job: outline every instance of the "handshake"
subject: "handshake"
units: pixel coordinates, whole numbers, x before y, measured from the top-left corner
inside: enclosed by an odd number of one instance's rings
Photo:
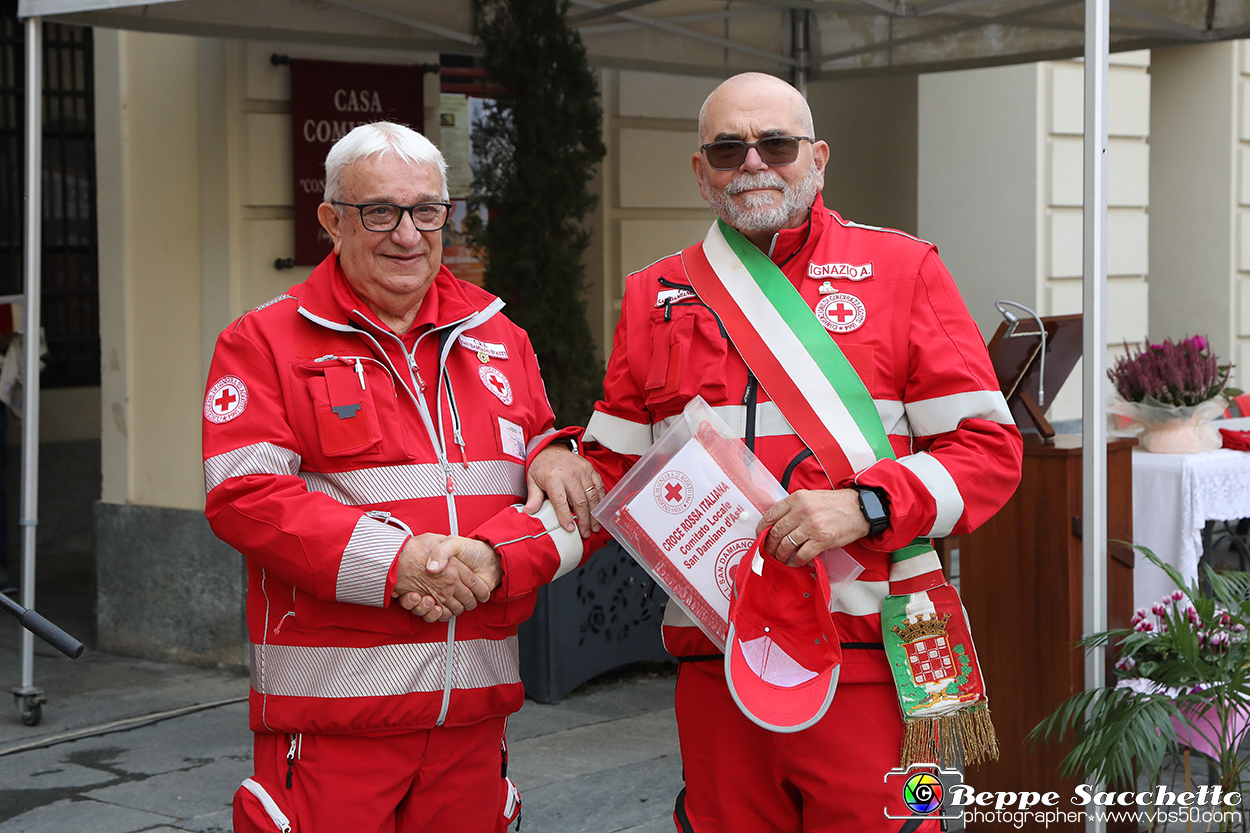
[[[499,556],[493,548],[477,539],[426,533],[411,537],[399,554],[397,578],[392,597],[399,599],[401,606],[428,622],[447,621],[453,616],[475,608],[479,602],[486,602],[503,577]]]

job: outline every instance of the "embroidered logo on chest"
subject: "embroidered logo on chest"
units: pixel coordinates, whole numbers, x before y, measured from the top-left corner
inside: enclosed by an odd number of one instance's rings
[[[835,263],[823,264],[810,263],[808,267],[808,277],[815,279],[838,278],[854,281],[861,281],[873,277],[873,262],[864,264]]]
[[[238,417],[244,412],[248,399],[248,391],[242,380],[235,376],[229,375],[221,378],[210,388],[205,398],[204,415],[207,420],[215,424],[225,423]]]
[[[495,395],[505,405],[511,405],[513,401],[513,393],[511,385],[508,379],[499,369],[492,365],[484,364],[478,368],[479,376],[486,389]]]
[[[816,306],[815,312],[822,324],[831,332],[842,333],[854,331],[861,327],[866,319],[866,310],[862,301],[854,295],[840,292],[824,296]]]

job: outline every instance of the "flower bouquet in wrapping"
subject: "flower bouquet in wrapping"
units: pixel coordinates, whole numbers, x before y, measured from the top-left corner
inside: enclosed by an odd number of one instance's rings
[[[1146,342],[1144,350],[1125,346],[1126,352],[1107,373],[1116,392],[1107,410],[1116,418],[1116,433],[1140,436],[1141,445],[1147,451],[1167,453],[1190,453],[1220,448],[1222,441],[1220,434],[1209,422],[1224,412],[1227,404],[1222,396],[1232,365],[1219,365],[1206,337],[1195,335],[1176,343],[1167,338],[1161,343]]]

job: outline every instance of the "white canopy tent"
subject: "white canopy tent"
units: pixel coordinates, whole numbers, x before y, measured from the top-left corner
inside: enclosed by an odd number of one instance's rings
[[[1084,628],[1086,633],[1106,628],[1106,492],[1105,371],[1107,74],[1109,52],[1183,43],[1199,43],[1250,36],[1250,4],[1240,0],[778,0],[620,0],[572,0],[569,21],[580,30],[594,65],[718,77],[750,69],[788,76],[802,90],[809,80],[855,75],[923,72],[1085,55],[1084,407]],[[20,0],[17,14],[27,20],[26,332],[39,332],[41,20],[123,29],[215,37],[345,45],[468,54],[478,52],[469,0],[420,4],[399,0],[117,0]],[[23,600],[33,607],[37,475],[38,387],[31,385],[23,429]],[[38,694],[32,683],[30,634],[24,634],[21,686],[13,690],[19,698]],[[1086,662],[1088,686],[1104,685],[1103,657],[1093,653]],[[28,350],[27,379],[38,379],[38,356]]]

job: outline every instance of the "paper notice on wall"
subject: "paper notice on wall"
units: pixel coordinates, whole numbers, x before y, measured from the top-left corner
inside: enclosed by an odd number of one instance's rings
[[[464,95],[443,93],[440,97],[439,110],[440,136],[439,147],[447,163],[447,185],[450,198],[467,198],[471,194],[473,174],[471,164],[471,142],[468,97]]]

